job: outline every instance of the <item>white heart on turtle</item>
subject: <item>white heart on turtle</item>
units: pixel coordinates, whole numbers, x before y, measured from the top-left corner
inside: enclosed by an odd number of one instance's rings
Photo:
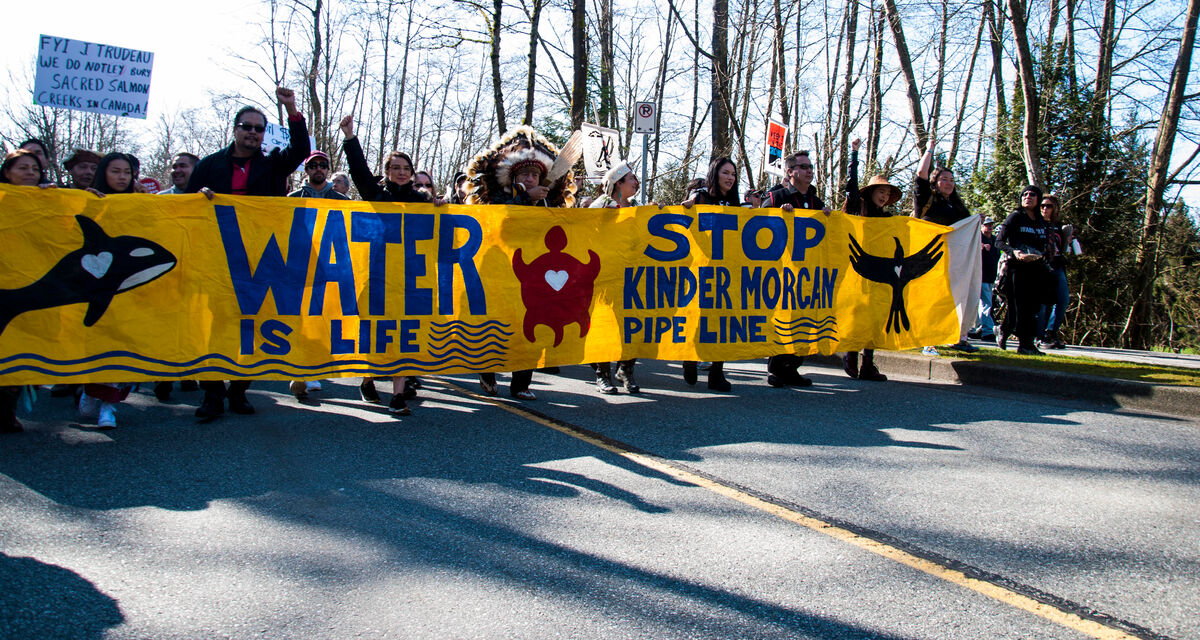
[[[566,283],[568,279],[568,273],[564,270],[557,271],[547,271],[544,276],[546,282],[556,291],[560,291]]]
[[[113,258],[112,254],[106,251],[95,254],[88,254],[83,256],[81,260],[81,265],[83,269],[98,279],[102,278],[107,272],[112,264]]]

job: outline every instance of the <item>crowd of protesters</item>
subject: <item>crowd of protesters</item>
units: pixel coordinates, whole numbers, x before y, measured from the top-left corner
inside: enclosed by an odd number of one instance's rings
[[[641,186],[631,166],[620,161],[607,172],[597,193],[589,194],[582,176],[549,174],[556,150],[545,139],[524,126],[477,157],[465,172],[456,173],[441,196],[430,173],[416,169],[409,154],[395,149],[385,155],[379,176],[369,168],[349,115],[340,122],[348,173],[333,173],[329,153],[310,148],[308,130],[290,89],[278,88],[275,96],[286,112],[291,145],[266,151],[262,147],[268,119],[260,109],[245,106],[235,113],[231,144],[202,158],[189,152],[176,153],[169,166],[171,186],[158,194],[281,196],[343,200],[351,198],[351,183],[363,201],[448,204],[515,204],[537,206],[594,208],[634,206]],[[994,340],[1002,350],[1014,336],[1021,355],[1041,355],[1041,348],[1063,348],[1061,333],[1068,301],[1066,257],[1081,250],[1070,225],[1061,225],[1060,198],[1031,185],[1020,192],[1015,210],[996,228],[993,220],[982,220],[982,283],[978,323],[949,349],[975,351],[966,338]],[[83,189],[97,196],[148,192],[139,178],[140,163],[134,155],[76,150],[62,164],[69,178],[60,186],[49,180],[50,152],[45,143],[32,138],[4,157],[0,182],[19,186]],[[831,212],[814,185],[814,162],[808,150],[785,157],[785,178],[770,190],[739,193],[738,167],[729,157],[713,157],[705,177],[690,181],[682,206],[709,205]],[[916,173],[913,216],[949,226],[971,215],[956,189],[953,172],[935,164],[932,141]],[[859,141],[853,141],[842,204],[846,214],[875,217],[898,215],[892,208],[903,197],[900,189],[878,174],[859,187]],[[73,397],[82,415],[96,415],[99,428],[116,427],[116,408],[135,386],[127,383],[55,385],[51,395]],[[196,416],[208,421],[226,412],[254,414],[248,395],[250,380],[182,382],[181,391],[204,390]],[[639,393],[633,359],[618,362],[614,380],[612,363],[591,363],[597,389],[601,394]],[[803,357],[781,353],[768,359],[766,383],[774,387],[806,387],[813,382],[799,372]],[[843,354],[843,369],[852,378],[868,381],[887,380],[875,365],[873,349]],[[683,375],[686,384],[696,384],[701,367],[706,369],[708,390],[731,392],[722,362],[684,362]],[[399,417],[412,413],[406,402],[417,395],[420,379],[393,375],[388,410]],[[0,432],[21,432],[15,413],[21,387],[0,387]],[[510,394],[516,399],[533,400],[531,369],[511,373]],[[319,380],[293,380],[288,388],[300,403],[322,389]],[[358,385],[363,402],[383,403],[370,376]],[[489,396],[498,394],[495,371],[480,373],[480,385]],[[155,382],[154,395],[162,402],[170,399],[174,381]],[[305,179],[296,190],[289,187],[296,167],[302,167]],[[1001,299],[1007,312],[998,324],[992,320]],[[923,351],[936,355],[936,346]]]

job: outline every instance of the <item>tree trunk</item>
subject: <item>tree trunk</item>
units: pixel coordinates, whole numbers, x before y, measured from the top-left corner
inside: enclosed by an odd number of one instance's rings
[[[871,74],[870,75],[867,147],[866,162],[867,167],[878,166],[878,157],[882,124],[882,87],[883,35],[885,12],[882,6],[877,12],[872,8],[872,26],[874,49]]]
[[[1102,124],[1104,111],[1103,105],[1107,104],[1111,87],[1113,68],[1113,57],[1116,44],[1115,33],[1115,24],[1116,0],[1104,0],[1104,13],[1100,32],[1095,87],[1095,103],[1100,106],[1100,118],[1096,121]]]
[[[744,83],[741,93],[741,112],[738,118],[738,146],[749,185],[755,186],[755,178],[752,164],[749,159],[746,147],[747,141],[745,136],[739,133],[745,131],[749,113],[749,107],[751,103],[754,72],[757,65],[758,43],[758,37],[761,31],[757,19],[759,4],[759,0],[752,0],[747,4],[751,18],[742,24],[749,24],[748,36],[749,42],[749,47],[744,65],[739,62],[739,66],[744,66],[745,70]]]
[[[599,0],[599,23],[598,27],[600,50],[600,71],[599,75],[600,87],[598,119],[601,126],[617,128],[615,103],[614,72],[613,29],[612,0]]]
[[[988,79],[988,85],[985,92],[985,100],[983,112],[980,122],[980,126],[973,164],[972,175],[978,173],[982,155],[982,145],[986,135],[987,118],[989,111],[992,92],[992,86],[993,76],[989,74]]]
[[[907,93],[913,127],[916,134],[916,141],[918,149],[923,152],[928,146],[928,137],[922,113],[919,90],[917,86],[911,59],[904,34],[901,19],[896,6],[894,0],[885,0],[885,6],[894,38],[902,72],[906,81]]]
[[[306,86],[308,91],[310,119],[310,124],[314,129],[314,133],[319,133],[319,125],[322,121],[322,109],[323,103],[317,88],[320,74],[320,61],[323,49],[323,41],[321,35],[321,12],[323,4],[323,0],[315,0],[311,13],[313,22],[312,57],[306,79]],[[323,141],[317,139],[319,149]]]
[[[1070,93],[1075,98],[1078,94],[1076,67],[1075,20],[1076,0],[1066,0],[1066,7],[1067,14],[1066,23],[1066,32],[1064,40],[1064,45],[1066,49],[1068,74],[1068,85]]]
[[[522,124],[533,125],[533,116],[536,73],[537,51],[539,36],[539,26],[540,16],[544,0],[533,0],[533,10],[530,19],[530,44],[528,58],[529,63],[527,77],[525,113]]]
[[[1146,201],[1141,239],[1136,258],[1136,279],[1134,289],[1136,297],[1122,334],[1122,341],[1126,347],[1148,349],[1152,340],[1152,315],[1154,282],[1157,276],[1158,241],[1160,233],[1160,213],[1163,208],[1163,197],[1167,186],[1172,152],[1186,90],[1200,9],[1200,0],[1189,0],[1184,29],[1177,59],[1171,73],[1169,90],[1159,124],[1150,160]]]
[[[402,58],[402,65],[398,101],[396,113],[395,124],[393,131],[391,150],[399,150],[399,137],[401,124],[403,120],[403,111],[406,94],[407,80],[408,60],[411,49],[411,33],[413,21],[413,4],[410,0],[407,21],[404,54]],[[382,147],[378,151],[378,157],[377,164],[382,165],[385,151]]]
[[[390,33],[390,28],[392,24],[392,10],[393,0],[387,0],[383,14],[379,16],[383,24],[383,60],[380,108],[380,125],[378,149],[381,151],[385,146],[388,110],[388,92],[390,65],[389,57]],[[365,67],[366,56],[364,56],[364,65]],[[379,164],[383,163],[380,158]]]
[[[983,30],[986,23],[986,17],[981,16],[975,42],[969,64],[966,80],[963,86],[959,109],[956,115],[954,132],[949,156],[947,162],[948,168],[953,168],[959,147],[962,124],[965,118],[973,75],[979,51],[981,47]],[[984,118],[986,118],[986,105]]]
[[[684,171],[690,172],[696,138],[702,125],[703,117],[698,120],[700,60],[700,51],[698,46],[694,46],[692,70],[693,71],[692,104],[690,115],[687,143],[682,163]],[[694,0],[693,13],[693,33],[699,33],[699,7],[698,0]],[[686,25],[680,25],[686,32]]]
[[[585,0],[572,0],[572,33],[573,55],[573,81],[571,99],[571,122],[573,130],[578,130],[585,119],[585,114],[587,98],[587,72],[588,68],[586,26],[586,7]]]
[[[501,23],[503,0],[493,0],[493,10],[491,18],[491,53],[490,57],[492,73],[493,94],[498,131],[501,136],[507,132],[507,126],[501,81],[500,60],[500,53],[502,22]]]
[[[948,23],[948,0],[942,0],[942,18],[939,36],[938,61],[936,80],[930,119],[930,135],[934,140],[938,140],[944,89]]]
[[[655,100],[657,115],[662,113],[670,59],[671,47],[673,40],[674,14],[668,11],[662,55],[657,79]],[[646,202],[654,201],[655,188],[658,180],[658,156],[662,137],[660,128],[654,136],[654,144],[651,154],[652,167],[650,174],[650,184],[646,186]]]
[[[996,0],[985,0],[985,13],[988,21],[990,42],[992,53],[992,71],[997,109],[997,123],[1001,125],[1008,113],[1002,70],[1005,64],[1003,52],[1003,21],[997,14]],[[997,137],[1001,134],[1002,128],[997,126]],[[1000,139],[995,143],[999,145]]]
[[[850,125],[850,102],[855,76],[853,66],[856,40],[858,9],[858,0],[847,0],[846,7],[847,13],[845,71],[842,94],[839,109],[840,115],[838,157],[838,184],[843,184],[846,180],[848,156],[848,141]]]
[[[1023,97],[1024,111],[1022,138],[1023,157],[1028,179],[1030,184],[1042,186],[1042,173],[1038,135],[1039,102],[1033,61],[1027,36],[1026,9],[1024,0],[1008,0],[1009,16],[1013,29],[1013,34],[1017,52],[1018,68]]]
[[[775,54],[777,62],[777,75],[781,120],[785,124],[789,123],[790,114],[786,75],[787,68],[784,60],[785,48],[785,39],[784,26],[782,20],[781,4],[780,0],[773,0],[775,31]]]
[[[728,0],[713,0],[713,17],[711,73],[712,77],[710,98],[712,104],[711,119],[711,144],[713,157],[728,156],[731,150],[731,144],[729,132],[729,77],[727,40],[728,36]]]

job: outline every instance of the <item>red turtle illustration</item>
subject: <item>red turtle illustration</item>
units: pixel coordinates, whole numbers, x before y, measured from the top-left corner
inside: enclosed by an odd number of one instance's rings
[[[563,251],[567,244],[566,232],[559,226],[554,226],[545,234],[544,243],[549,252],[538,257],[528,264],[523,260],[521,249],[517,249],[513,257],[513,270],[521,284],[521,297],[526,309],[523,327],[524,335],[529,342],[535,342],[534,329],[539,324],[548,326],[554,331],[556,348],[561,342],[564,328],[571,323],[579,323],[581,339],[590,329],[590,311],[594,282],[600,270],[600,258],[594,251],[589,250],[590,261],[586,264]]]

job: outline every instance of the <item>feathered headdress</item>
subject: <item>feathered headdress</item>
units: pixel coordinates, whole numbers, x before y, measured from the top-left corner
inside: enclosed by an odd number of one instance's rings
[[[510,131],[491,147],[475,157],[467,167],[466,204],[492,204],[495,194],[510,193],[512,188],[512,177],[531,166],[536,166],[541,172],[543,184],[550,188],[545,202],[552,207],[573,207],[575,186],[573,172],[569,171],[555,179],[549,177],[550,170],[559,155],[559,150],[553,144],[530,127],[522,125]]]

